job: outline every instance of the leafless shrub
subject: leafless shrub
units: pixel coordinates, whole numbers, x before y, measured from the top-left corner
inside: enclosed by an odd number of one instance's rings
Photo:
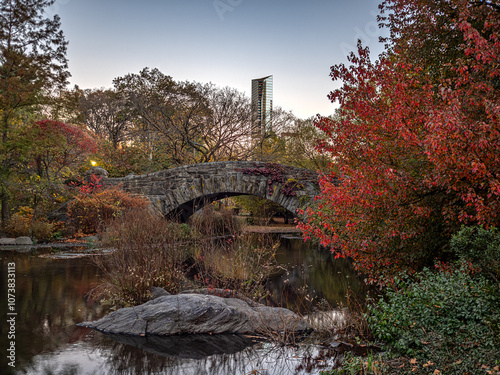
[[[221,238],[205,237],[195,243],[193,250],[194,267],[196,271],[195,280],[209,288],[230,289],[253,300],[259,301],[264,300],[268,293],[265,284],[270,275],[277,267],[275,254],[280,243],[268,235],[258,237],[247,234],[238,234],[240,235]]]
[[[92,292],[93,296],[119,306],[137,305],[146,301],[151,297],[150,290],[153,286],[161,287],[172,293],[177,292],[181,286],[187,282],[183,270],[183,262],[187,256],[185,246],[182,245],[183,235],[183,229],[179,224],[168,222],[163,218],[148,209],[137,209],[114,220],[106,226],[106,230],[103,234],[103,243],[115,250],[106,256],[94,256],[94,261],[104,273],[103,280]]]
[[[203,237],[209,238],[215,236],[233,235],[234,236],[241,234],[243,228],[241,222],[234,217],[231,210],[227,210],[223,209],[217,212],[212,205],[207,205],[199,212],[192,216],[189,223],[192,228]]]
[[[276,265],[274,256],[279,244],[268,235],[257,239],[238,232],[239,224],[228,214],[216,214],[212,211],[192,222],[191,227],[169,221],[147,209],[137,209],[108,223],[103,234],[103,244],[115,250],[111,254],[95,256],[94,261],[104,273],[101,283],[93,289],[92,294],[97,299],[107,301],[119,307],[140,304],[150,299],[152,286],[161,287],[171,293],[176,293],[187,288],[211,288],[230,289],[255,300],[263,299],[266,293],[265,282]],[[220,229],[237,234],[220,236]]]

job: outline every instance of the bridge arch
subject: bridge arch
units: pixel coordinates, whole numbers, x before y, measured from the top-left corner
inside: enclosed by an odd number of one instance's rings
[[[310,170],[285,165],[260,162],[244,161],[229,161],[187,165],[144,175],[131,175],[121,178],[104,178],[104,184],[120,185],[125,191],[147,197],[166,217],[178,217],[184,222],[195,212],[205,205],[217,200],[228,197],[242,195],[253,195],[273,201],[303,220],[296,210],[307,208],[313,201],[319,190],[318,183],[318,174]]]

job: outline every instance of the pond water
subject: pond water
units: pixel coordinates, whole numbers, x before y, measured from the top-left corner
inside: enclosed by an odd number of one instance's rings
[[[231,335],[215,336],[204,335],[156,338],[112,337],[75,325],[80,322],[95,320],[108,313],[109,309],[87,298],[87,294],[100,279],[100,270],[86,257],[70,257],[63,253],[56,257],[45,257],[50,250],[33,250],[23,253],[12,250],[0,250],[0,263],[2,279],[0,286],[0,309],[2,313],[0,344],[0,374],[61,374],[65,375],[96,374],[266,374],[317,374],[327,366],[335,365],[336,353],[331,347],[301,344],[295,347],[284,347],[269,343],[255,341],[251,338]],[[347,261],[342,259],[335,260],[328,252],[298,238],[283,238],[276,258],[286,270],[269,281],[269,288],[276,300],[282,301],[283,306],[303,311],[313,303],[328,303],[334,307],[345,300],[346,291],[349,286],[356,293],[363,285],[352,271]],[[12,267],[15,263],[15,315],[8,315],[9,308],[8,283],[14,273]],[[9,366],[9,352],[13,341],[15,350],[15,367]],[[8,323],[15,317],[15,326]]]

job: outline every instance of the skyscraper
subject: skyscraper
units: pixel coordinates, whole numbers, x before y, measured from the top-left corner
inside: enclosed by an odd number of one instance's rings
[[[255,128],[254,136],[260,135],[261,137],[266,131],[271,130],[273,97],[273,76],[271,75],[265,77],[252,80],[252,115]]]

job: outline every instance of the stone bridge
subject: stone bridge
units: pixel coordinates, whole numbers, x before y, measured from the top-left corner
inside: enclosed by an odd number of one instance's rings
[[[103,178],[104,184],[120,185],[124,190],[131,193],[145,196],[167,217],[177,218],[185,222],[195,212],[204,206],[214,201],[233,196],[244,195],[253,195],[273,201],[286,209],[303,220],[303,218],[296,210],[306,208],[311,204],[319,191],[318,182],[318,174],[314,171],[285,165],[248,161],[230,161],[226,162],[215,162],[189,165],[144,175],[131,175],[121,178]]]

